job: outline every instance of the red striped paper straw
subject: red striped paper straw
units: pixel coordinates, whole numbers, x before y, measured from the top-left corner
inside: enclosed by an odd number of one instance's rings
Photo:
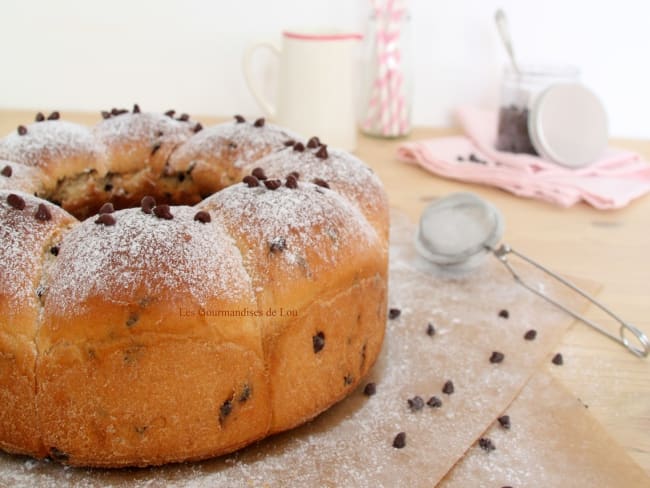
[[[402,54],[400,50],[401,31],[400,26],[406,14],[406,0],[372,0],[372,6],[377,24],[374,49],[375,55],[373,62],[376,67],[376,78],[373,83],[364,121],[362,127],[368,132],[390,137],[403,135],[407,133],[410,127],[409,117],[405,91],[406,87],[402,65]]]

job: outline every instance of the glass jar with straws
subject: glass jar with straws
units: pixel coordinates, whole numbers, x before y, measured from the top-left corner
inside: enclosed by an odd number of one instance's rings
[[[398,137],[407,135],[411,129],[412,97],[412,70],[410,52],[410,17],[406,0],[371,0],[371,13],[363,45],[360,99],[360,112],[359,123],[362,131],[369,135],[380,137]]]

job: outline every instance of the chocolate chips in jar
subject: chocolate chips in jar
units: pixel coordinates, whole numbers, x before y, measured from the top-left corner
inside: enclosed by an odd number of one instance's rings
[[[528,122],[529,112],[528,108],[511,105],[505,107],[501,107],[499,111],[498,134],[496,148],[501,151],[506,151],[514,153],[524,153],[534,155],[538,155],[532,143],[528,130]]]
[[[506,67],[503,74],[501,84],[500,107],[498,117],[498,126],[495,146],[497,150],[523,154],[539,155],[539,151],[536,147],[535,136],[529,132],[535,128],[530,129],[529,118],[534,117],[536,99],[548,88],[556,84],[575,83],[579,78],[579,70],[573,66],[525,64],[520,66],[520,71],[516,73],[510,65]]]

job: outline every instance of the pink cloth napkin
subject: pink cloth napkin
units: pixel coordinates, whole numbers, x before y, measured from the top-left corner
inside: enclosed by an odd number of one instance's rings
[[[402,161],[418,165],[440,176],[458,180],[495,186],[519,196],[542,199],[564,207],[568,207],[582,200],[599,209],[610,209],[623,207],[632,200],[650,192],[650,163],[643,161],[637,153],[612,148],[608,148],[601,159],[586,167],[575,169],[569,169],[535,156],[498,151],[494,148],[497,120],[497,113],[470,107],[461,107],[456,113],[466,136],[447,137],[404,143],[398,147],[398,158]],[[472,156],[483,162],[473,162],[468,159]]]

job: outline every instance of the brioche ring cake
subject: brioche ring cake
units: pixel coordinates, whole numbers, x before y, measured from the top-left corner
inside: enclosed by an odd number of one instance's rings
[[[184,114],[146,114],[136,105],[132,111],[113,109],[93,128],[59,120],[59,114],[38,114],[36,120],[0,140],[0,260],[0,449],[72,465],[104,467],[142,466],[201,459],[231,452],[266,436],[300,425],[339,401],[358,385],[380,352],[386,321],[388,205],[379,177],[354,156],[328,147],[315,137],[307,140],[260,119],[250,122],[239,116],[232,122],[204,129]]]

